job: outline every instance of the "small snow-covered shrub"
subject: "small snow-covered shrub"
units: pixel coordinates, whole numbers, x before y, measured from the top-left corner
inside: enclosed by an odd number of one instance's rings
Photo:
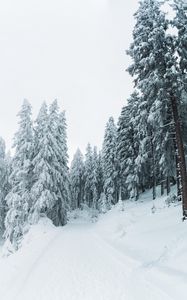
[[[167,197],[165,201],[167,206],[169,207],[172,203],[174,203],[178,202],[178,199],[176,195],[172,193],[173,194],[171,194]]]

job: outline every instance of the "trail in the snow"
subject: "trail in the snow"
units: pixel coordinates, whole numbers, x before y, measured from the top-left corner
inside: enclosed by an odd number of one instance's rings
[[[103,300],[116,299],[120,300],[131,299],[127,294],[128,290],[126,284],[128,280],[127,273],[123,264],[113,256],[110,252],[100,245],[92,233],[92,226],[86,229],[80,225],[71,225],[65,230],[59,231],[58,235],[52,240],[50,245],[28,271],[22,279],[22,286],[20,286],[20,281],[17,291],[11,289],[4,300],[49,300],[97,300]]]
[[[13,278],[10,288],[1,300],[138,300],[140,291],[144,293],[144,300],[159,300],[157,299],[172,300],[169,296],[144,279],[141,274],[135,272],[138,268],[138,263],[120,253],[100,237],[96,233],[92,224],[83,225],[79,224],[71,224],[63,228],[56,229],[47,245],[30,265],[20,277]]]

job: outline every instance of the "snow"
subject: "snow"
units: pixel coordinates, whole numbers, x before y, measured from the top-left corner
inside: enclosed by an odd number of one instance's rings
[[[43,218],[37,225],[33,226],[25,238],[20,250],[7,258],[2,256],[0,260],[0,300],[7,300],[117,300],[181,300],[186,299],[187,265],[187,223],[181,221],[181,206],[176,204],[166,205],[166,197],[161,197],[155,200],[155,214],[152,213],[151,191],[143,194],[139,202],[125,201],[123,210],[122,204],[116,206],[109,212],[100,216],[97,222],[93,222],[92,215],[89,211],[76,211],[71,214],[69,224],[62,228],[55,228],[48,219]]]

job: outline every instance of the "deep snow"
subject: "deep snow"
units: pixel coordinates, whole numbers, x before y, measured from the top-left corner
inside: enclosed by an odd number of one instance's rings
[[[125,201],[124,206],[124,211],[121,211],[123,205],[117,205],[108,213],[99,217],[98,222],[92,223],[88,212],[72,212],[69,224],[63,228],[55,228],[48,219],[42,219],[38,225],[34,225],[24,239],[22,247],[15,255],[0,258],[0,300],[110,300],[186,300],[187,270],[187,223],[181,221],[181,206],[173,204],[168,208],[165,202],[165,197],[160,198],[155,201],[156,212],[152,214],[152,207],[151,194],[148,192],[143,195],[140,202]]]

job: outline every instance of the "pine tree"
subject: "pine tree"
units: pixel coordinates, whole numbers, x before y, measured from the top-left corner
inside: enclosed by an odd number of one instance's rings
[[[187,172],[185,156],[184,134],[182,126],[186,124],[182,119],[183,114],[181,112],[182,108],[185,104],[183,101],[183,93],[186,92],[186,83],[187,65],[186,58],[187,48],[186,44],[187,34],[186,28],[187,20],[185,11],[184,2],[180,0],[181,1],[175,1],[176,18],[174,20],[174,24],[178,31],[178,36],[169,36],[167,40],[167,49],[168,51],[165,57],[166,66],[165,83],[165,87],[167,91],[168,96],[170,100],[172,110],[175,133],[174,142],[176,150],[177,163],[178,167],[178,180],[180,184],[181,188],[182,201],[183,209],[183,220],[187,219]]]
[[[161,129],[164,123],[164,116],[161,115],[165,110],[165,106],[167,106],[166,100],[168,100],[168,96],[164,98],[163,87],[163,80],[165,72],[165,68],[164,57],[167,52],[167,48],[165,45],[165,32],[168,27],[168,23],[160,9],[160,3],[156,0],[145,0],[140,2],[140,6],[135,16],[137,22],[133,34],[134,40],[128,53],[133,59],[133,63],[128,70],[131,75],[135,77],[135,85],[141,92],[143,104],[144,116],[146,120],[146,133],[143,152],[147,155],[149,163],[151,167],[150,171],[151,173],[150,184],[153,188],[153,199],[156,199],[156,191],[158,162],[157,153],[158,134],[161,135]],[[141,121],[145,122],[142,118]]]
[[[35,133],[35,142],[33,163],[34,167],[33,174],[34,172],[34,183],[32,189],[32,193],[33,203],[31,219],[33,223],[37,222],[42,214],[46,215],[48,210],[53,207],[53,203],[57,200],[53,191],[53,181],[51,168],[51,161],[53,154],[53,150],[50,143],[50,130],[49,126],[48,117],[47,107],[46,103],[43,103],[38,116],[36,120]]]
[[[3,235],[4,231],[4,225],[6,213],[6,208],[7,210],[5,199],[8,192],[8,163],[6,159],[5,150],[5,143],[3,139],[1,137],[0,140],[0,232],[1,236]]]
[[[70,173],[71,191],[72,201],[71,205],[72,209],[81,208],[84,198],[84,182],[85,184],[84,175],[84,161],[83,156],[79,148],[77,150],[73,158],[73,160],[71,164]]]
[[[99,199],[104,190],[104,181],[103,166],[102,155],[101,150],[98,154],[97,151],[94,151],[95,155],[93,157],[95,163],[95,167],[96,177],[97,178],[96,183],[97,193],[98,197],[97,201]]]
[[[130,198],[134,198],[134,199],[138,200],[139,196],[139,192],[141,181],[140,176],[144,176],[144,182],[146,182],[146,175],[144,171],[143,173],[143,161],[141,156],[141,160],[140,158],[141,152],[140,144],[141,136],[140,138],[141,132],[139,127],[139,123],[140,119],[138,121],[138,125],[137,122],[136,118],[138,115],[138,111],[140,103],[139,103],[141,99],[135,91],[128,100],[128,112],[129,116],[128,129],[128,135],[127,140],[128,142],[127,146],[127,150],[128,156],[126,160],[126,171],[127,177],[126,182],[128,186],[128,189],[130,193]],[[142,154],[145,158],[146,152]],[[143,139],[146,136],[142,136]],[[146,120],[143,121],[146,122]]]
[[[145,183],[146,179],[146,175],[144,171],[145,159],[141,153],[141,149],[140,145],[144,137],[145,131],[143,133],[139,126],[140,124],[141,114],[139,114],[139,107],[141,104],[141,99],[136,91],[134,92],[128,100],[128,105],[123,108],[119,120],[118,124],[117,147],[117,153],[119,161],[120,167],[121,189],[121,198],[125,199],[131,197],[137,200],[139,196],[139,191]]]
[[[140,2],[140,6],[136,14],[136,25],[133,34],[134,40],[128,53],[134,61],[128,70],[131,75],[135,78],[135,85],[141,92],[142,99],[145,104],[145,116],[147,120],[147,142],[145,145],[149,160],[151,163],[151,170],[152,174],[151,179],[153,190],[153,200],[156,196],[157,173],[159,168],[158,160],[162,166],[162,174],[164,166],[168,184],[170,184],[170,174],[168,174],[168,166],[167,162],[163,164],[168,156],[168,151],[172,151],[176,149],[177,160],[180,172],[183,201],[183,212],[187,211],[187,183],[184,151],[181,128],[180,121],[181,91],[185,85],[181,81],[181,71],[179,65],[178,58],[176,54],[176,37],[172,36],[167,33],[169,22],[165,17],[164,13],[160,9],[161,1],[153,0],[145,0]],[[167,147],[174,123],[175,135],[173,142],[173,147]],[[162,143],[160,142],[165,134],[168,138]],[[161,147],[161,152],[157,150]],[[160,155],[164,152],[164,157]],[[184,63],[181,64],[183,69]]]
[[[58,202],[56,206],[56,207],[58,218],[56,221],[56,224],[61,225],[63,225],[67,223],[67,210],[69,210],[70,206],[70,186],[69,173],[68,162],[69,156],[68,158],[67,136],[67,126],[66,122],[65,111],[64,111],[60,113],[59,113],[57,121],[58,121],[57,126],[56,134],[56,138],[58,149],[56,153],[58,163],[56,167],[57,171],[59,172],[60,176],[57,183],[58,190],[57,195],[58,193]]]
[[[107,123],[105,132],[103,145],[102,154],[103,163],[104,181],[104,192],[106,196],[107,202],[109,207],[113,204],[117,203],[119,195],[119,191],[118,172],[117,149],[117,129],[113,118],[111,117]]]
[[[98,183],[99,179],[98,158],[97,149],[95,146],[93,150],[93,155],[92,159],[93,163],[93,180],[92,184],[93,196],[93,202],[92,207],[95,211],[96,210],[98,202],[99,196],[100,196],[99,193],[99,181]]]
[[[19,129],[15,136],[14,143],[15,153],[14,157],[12,161],[12,171],[10,175],[11,190],[6,197],[6,201],[8,206],[8,210],[5,221],[5,238],[10,241],[16,250],[19,245],[19,241],[22,236],[27,228],[28,224],[28,219],[29,211],[31,207],[31,197],[30,192],[32,185],[32,166],[33,144],[33,128],[31,118],[31,106],[27,100],[24,100],[21,110],[18,115],[20,118]]]
[[[101,193],[98,203],[98,209],[100,213],[104,214],[110,209],[110,205],[109,207],[108,204],[105,193],[103,193],[105,192]]]
[[[176,42],[176,47],[178,54],[179,63],[180,71],[180,80],[183,84],[182,85],[182,91],[180,107],[180,113],[182,124],[182,131],[184,144],[185,148],[185,152],[187,153],[187,117],[186,119],[187,111],[187,58],[187,15],[185,6],[185,2],[182,0],[174,0],[173,7],[176,14],[175,18],[171,21],[171,25],[175,28],[176,28],[178,32]]]
[[[48,136],[52,154],[50,158],[51,174],[52,178],[52,182],[51,191],[54,196],[54,201],[52,207],[48,211],[48,216],[53,222],[57,226],[61,225],[65,225],[67,221],[67,202],[66,204],[67,196],[67,155],[66,150],[67,152],[66,137],[66,131],[65,116],[59,114],[59,109],[57,100],[54,100],[52,104],[51,104],[49,108],[48,125]]]
[[[129,123],[128,125],[129,119],[128,109],[125,105],[122,109],[118,122],[117,137],[117,155],[120,167],[119,173],[120,183],[120,197],[124,199],[128,198],[127,192],[126,181],[127,176],[126,171],[125,173],[126,167],[125,162],[128,156],[128,150],[127,152],[128,142],[128,133]]]
[[[66,223],[67,206],[69,188],[68,175],[68,169],[67,165],[68,161],[67,151],[66,128],[65,116],[63,112],[59,114],[58,102],[55,100],[51,105],[48,114],[46,103],[43,104],[36,122],[35,135],[35,152],[33,161],[34,169],[34,176],[35,182],[32,189],[32,195],[35,200],[32,218],[36,223],[40,216],[44,214],[50,218],[56,226],[63,225]]]
[[[93,184],[94,180],[93,167],[93,152],[90,144],[89,143],[86,150],[85,161],[85,175],[84,173],[85,178],[85,182],[84,197],[84,201],[86,205],[91,208],[93,203],[93,198],[94,188]]]
[[[183,78],[180,78],[186,82],[187,80],[186,72],[187,68],[187,16],[186,12],[185,3],[183,0],[174,0],[172,6],[176,14],[175,18],[170,22],[172,26],[177,28],[178,33],[176,43],[176,48],[179,55],[179,63],[181,74]],[[186,87],[184,84],[184,88],[186,89]]]
[[[177,62],[177,58],[175,54],[173,38],[172,37],[168,43],[168,54],[166,57],[167,68],[166,69],[166,77],[165,75],[166,80],[165,82],[168,95],[170,98],[173,116],[174,125],[175,131],[174,143],[176,148],[176,154],[178,167],[179,181],[181,187],[181,191],[183,208],[183,220],[187,219],[187,173],[185,157],[183,137],[182,133],[180,108],[181,106],[182,93],[183,89],[183,84],[180,80],[181,74],[179,66]]]

